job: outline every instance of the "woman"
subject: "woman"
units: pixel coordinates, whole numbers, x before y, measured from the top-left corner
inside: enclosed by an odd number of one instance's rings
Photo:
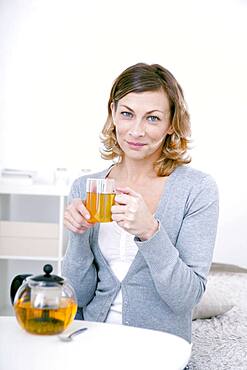
[[[172,74],[160,65],[149,65],[140,63],[125,70],[114,82],[110,95],[108,106],[108,117],[102,132],[102,158],[107,159],[117,159],[114,164],[107,169],[90,177],[115,179],[117,190],[114,204],[111,209],[113,222],[102,224],[92,224],[86,221],[90,216],[84,205],[86,176],[80,178],[73,183],[69,199],[69,205],[65,213],[65,224],[70,231],[69,244],[63,263],[63,275],[68,277],[76,291],[78,302],[78,316],[87,320],[110,322],[164,331],[180,336],[191,342],[192,309],[199,301],[205,291],[206,279],[212,259],[218,219],[218,194],[216,184],[210,176],[188,166],[190,159],[187,153],[190,133],[190,122],[182,90]]]

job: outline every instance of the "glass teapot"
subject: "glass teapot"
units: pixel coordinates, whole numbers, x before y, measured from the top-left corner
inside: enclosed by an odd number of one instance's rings
[[[11,287],[11,296],[17,320],[21,327],[25,329],[28,333],[43,335],[51,335],[63,332],[70,324],[74,319],[77,309],[77,302],[74,290],[66,279],[55,275],[50,275],[53,269],[51,265],[47,264],[43,269],[45,273],[44,275],[35,276],[27,275],[18,275],[13,281]],[[14,291],[19,284],[19,287],[16,293]],[[25,279],[21,285],[20,279]]]

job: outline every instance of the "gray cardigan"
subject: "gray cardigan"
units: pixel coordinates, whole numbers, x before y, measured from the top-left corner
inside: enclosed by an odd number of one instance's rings
[[[62,274],[69,279],[75,290],[79,306],[85,320],[100,321],[105,321],[111,305],[120,288],[122,289],[123,302],[122,319],[122,324],[169,332],[182,337],[190,342],[191,338],[192,312],[193,308],[199,301],[205,291],[206,279],[212,259],[217,227],[218,213],[218,192],[217,187],[212,177],[188,166],[180,166],[174,170],[166,182],[155,216],[159,222],[159,229],[149,240],[141,241],[135,236],[138,251],[124,279],[121,283],[113,273],[101,252],[98,245],[99,224],[88,230],[83,234],[69,232],[69,241],[67,250],[63,261]],[[73,184],[69,198],[69,203],[73,197],[85,198],[85,185],[87,177],[105,178],[110,169],[104,171],[79,178]]]

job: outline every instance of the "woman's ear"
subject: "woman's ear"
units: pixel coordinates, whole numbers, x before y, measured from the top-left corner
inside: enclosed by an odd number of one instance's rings
[[[112,120],[115,127],[114,115],[115,117],[115,109],[113,101],[110,106],[111,111],[112,115]]]
[[[168,129],[167,134],[172,135],[174,132],[173,126],[171,124]]]
[[[112,114],[114,110],[114,104],[115,103],[111,102],[110,107]]]

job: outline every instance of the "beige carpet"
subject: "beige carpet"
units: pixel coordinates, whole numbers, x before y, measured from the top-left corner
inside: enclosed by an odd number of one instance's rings
[[[221,289],[229,300],[234,303],[234,307],[224,314],[208,319],[198,319],[193,321],[192,326],[192,338],[193,346],[191,359],[189,365],[189,370],[247,370],[247,277],[246,270],[234,265],[218,264],[213,264],[209,276],[209,280],[215,284],[215,291]]]

